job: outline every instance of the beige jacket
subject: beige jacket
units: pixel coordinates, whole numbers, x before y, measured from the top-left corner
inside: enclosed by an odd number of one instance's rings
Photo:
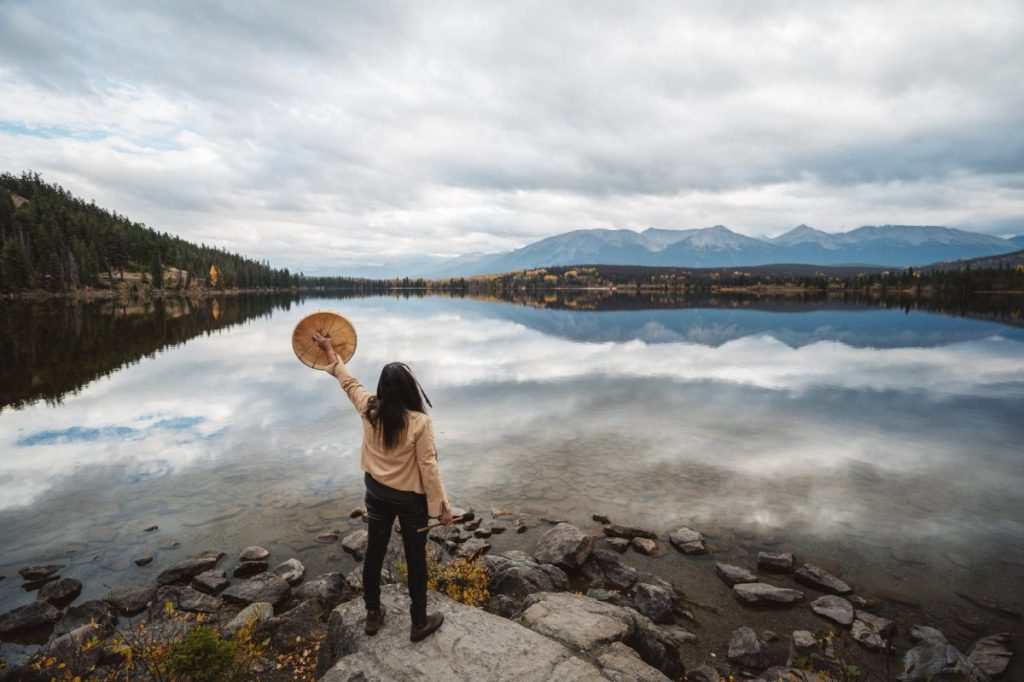
[[[352,376],[341,359],[324,370],[335,376],[360,415],[363,427],[363,437],[360,462],[360,467],[379,482],[393,488],[427,495],[428,515],[435,517],[441,515],[442,505],[449,506],[441,479],[434,440],[431,417],[423,413],[407,410],[407,426],[401,442],[392,450],[385,450],[380,438],[366,415],[368,405],[372,396],[357,379]]]

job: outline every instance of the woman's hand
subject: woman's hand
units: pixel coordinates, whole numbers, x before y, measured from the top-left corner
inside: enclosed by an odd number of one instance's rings
[[[446,504],[442,508],[441,514],[439,518],[440,522],[445,526],[449,526],[453,522],[454,518],[451,510]]]
[[[318,331],[314,331],[313,338],[320,349],[326,354],[326,358],[329,364],[333,364],[336,360],[336,357],[333,345],[329,335],[321,335]]]

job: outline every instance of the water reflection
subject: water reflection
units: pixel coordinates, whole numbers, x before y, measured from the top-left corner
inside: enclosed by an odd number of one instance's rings
[[[398,358],[411,364],[432,397],[445,480],[457,503],[551,513],[583,523],[594,510],[661,528],[688,521],[723,535],[750,528],[829,545],[832,555],[850,552],[881,566],[906,549],[969,552],[981,565],[996,566],[995,553],[1024,553],[1024,428],[1018,415],[1024,402],[1024,337],[1018,328],[985,321],[883,309],[850,312],[814,308],[785,312],[692,309],[577,312],[462,299],[370,298],[300,302],[214,335],[203,335],[93,381],[58,405],[39,402],[1,414],[0,549],[5,573],[44,554],[72,549],[78,570],[133,571],[130,558],[143,550],[173,557],[158,544],[172,537],[193,549],[210,544],[228,550],[257,542],[295,553],[330,552],[310,542],[325,524],[347,523],[346,512],[359,499],[358,423],[333,380],[298,363],[289,350],[291,328],[300,316],[319,307],[344,311],[360,332],[360,344],[351,370],[370,385],[384,363]],[[148,523],[160,523],[160,540],[139,532]],[[14,594],[0,583],[0,606]]]

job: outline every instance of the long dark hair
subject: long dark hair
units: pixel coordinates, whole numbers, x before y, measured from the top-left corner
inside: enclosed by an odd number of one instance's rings
[[[378,383],[375,399],[370,404],[367,416],[377,433],[381,434],[384,448],[389,451],[398,444],[407,424],[407,411],[427,412],[423,404],[433,407],[429,399],[407,365],[400,362],[391,362],[382,369]]]

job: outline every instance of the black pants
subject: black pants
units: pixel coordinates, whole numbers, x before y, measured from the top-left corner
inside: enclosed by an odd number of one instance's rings
[[[417,533],[417,529],[428,524],[428,512],[426,495],[408,491],[397,490],[382,484],[366,473],[364,477],[366,488],[365,503],[368,514],[368,545],[363,567],[364,602],[368,610],[378,609],[380,605],[380,584],[382,567],[396,516],[400,523],[408,574],[408,586],[411,603],[410,612],[414,624],[426,621],[426,595],[427,583],[426,550],[427,533]]]

